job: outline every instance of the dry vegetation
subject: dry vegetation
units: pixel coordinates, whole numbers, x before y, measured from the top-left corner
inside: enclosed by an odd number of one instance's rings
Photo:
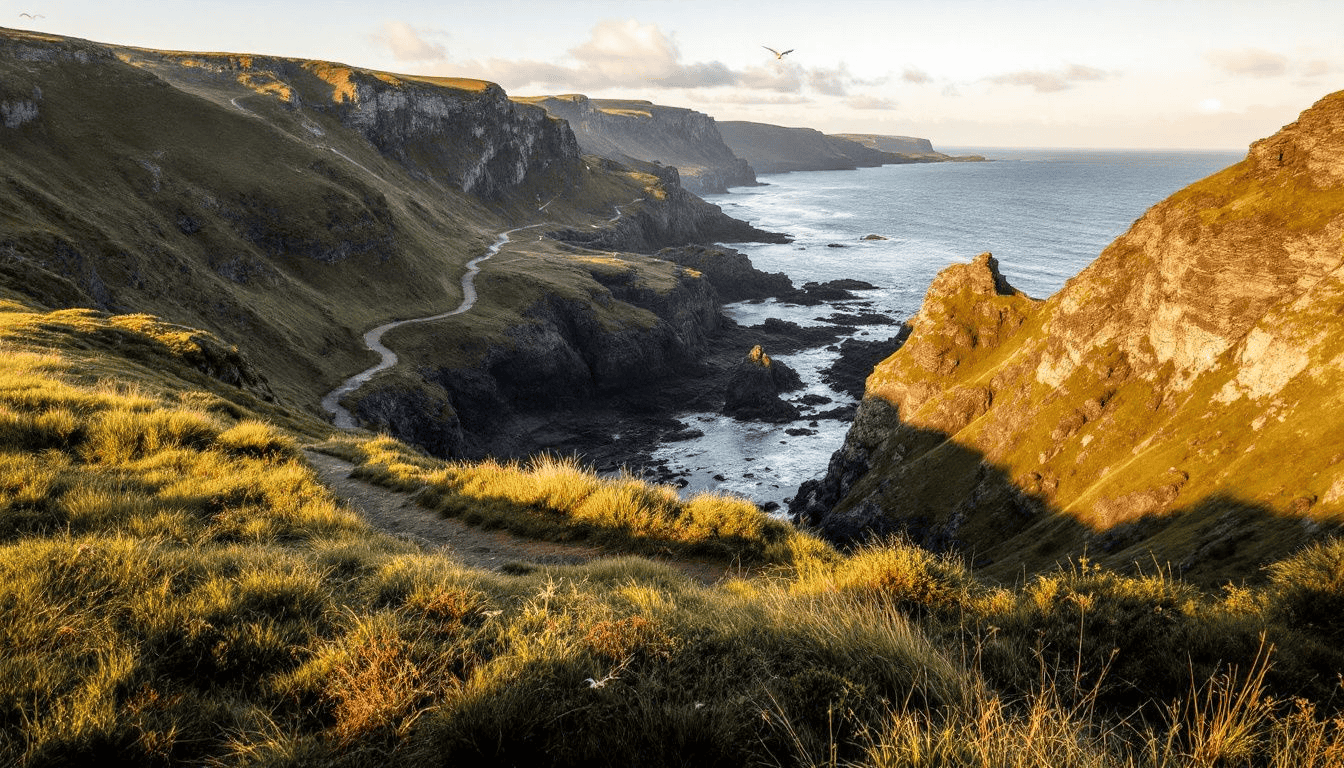
[[[762,516],[747,504],[715,496],[683,502],[667,491],[627,478],[600,479],[563,460],[520,466],[444,464],[385,439],[326,443],[363,462],[366,475],[419,491],[429,507],[550,537],[593,536],[637,551],[651,545],[774,563],[770,575],[705,587],[662,565],[631,556],[513,576],[482,573],[371,530],[318,485],[299,451],[320,429],[233,388],[200,379],[170,326],[91,313],[43,313],[7,302],[0,320],[0,762],[26,766],[78,764],[361,765],[457,763],[1004,766],[1331,766],[1344,762],[1344,732],[1338,719],[1343,545],[1320,546],[1274,566],[1266,587],[1206,595],[1164,573],[1125,578],[1082,561],[1014,588],[988,586],[954,561],[895,541],[844,555]]]

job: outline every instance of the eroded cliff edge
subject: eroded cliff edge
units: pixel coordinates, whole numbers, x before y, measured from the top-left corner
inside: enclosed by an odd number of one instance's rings
[[[1011,289],[988,254],[945,270],[932,285],[908,342],[871,374],[855,424],[824,478],[801,489],[793,510],[838,541],[902,531],[930,547],[963,550],[988,573],[1008,578],[1081,553],[1120,565],[1138,560],[1172,566],[1194,577],[1217,579],[1222,562],[1263,562],[1338,527],[1344,512],[1344,420],[1336,415],[1344,373],[1344,101],[1344,92],[1327,96],[1274,136],[1255,143],[1244,161],[1193,185],[1152,208],[1090,266],[1047,301],[1035,301]]]

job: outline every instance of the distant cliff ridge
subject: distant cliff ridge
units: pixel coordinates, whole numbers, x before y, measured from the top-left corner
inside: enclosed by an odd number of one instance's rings
[[[1254,144],[1244,161],[1191,186],[1155,206],[1049,301],[1034,301],[1009,287],[989,255],[945,270],[933,283],[906,345],[871,374],[856,422],[824,479],[803,489],[793,508],[840,540],[901,529],[929,546],[972,552],[988,572],[1009,578],[1079,553],[1118,565],[1153,557],[1195,577],[1216,580],[1225,565],[1265,562],[1340,526],[1344,512],[1344,419],[1337,416],[1344,386],[1344,91],[1324,98],[1277,134]]]
[[[677,168],[682,186],[696,194],[724,192],[728,187],[754,185],[756,181],[752,168],[724,144],[713,117],[692,110],[658,105],[647,101],[590,99],[581,95],[514,98],[518,102],[543,107],[550,115],[567,120],[583,152],[621,161],[634,160],[659,163]]]
[[[977,160],[985,159],[978,156],[954,157],[935,151],[928,139],[867,134],[824,134],[817,130],[743,121],[719,121],[718,126],[724,141],[734,154],[745,159],[758,174],[818,170],[847,170],[891,164]]]

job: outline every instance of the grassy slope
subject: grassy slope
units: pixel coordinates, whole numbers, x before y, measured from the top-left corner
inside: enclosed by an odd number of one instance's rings
[[[690,543],[699,552],[766,556],[775,575],[701,588],[666,567],[630,557],[512,577],[465,570],[450,558],[371,531],[317,484],[298,446],[328,436],[327,426],[198,372],[200,336],[146,317],[38,309],[7,299],[0,306],[0,753],[6,764],[386,764],[389,755],[414,763],[685,764],[797,764],[1004,765],[1213,765],[1222,757],[1287,765],[1328,765],[1344,756],[1344,738],[1318,708],[1333,705],[1344,547],[1315,550],[1282,565],[1271,588],[1209,597],[1164,575],[1125,579],[1083,564],[1011,591],[981,585],[959,564],[895,542],[842,557],[814,539],[765,521],[750,505],[708,500],[681,505],[663,490],[631,481],[604,481],[554,465],[535,471],[433,462],[389,441],[342,443],[368,460],[367,471],[406,485],[437,484],[423,499],[468,516],[569,516],[589,536],[595,519],[642,539]],[[1261,633],[1278,648],[1265,665]]]
[[[992,300],[1026,317],[1012,339],[961,348],[980,329],[981,296],[940,297],[941,315],[873,373],[870,394],[901,403],[904,422],[941,433],[945,440],[921,459],[913,482],[879,491],[883,476],[895,470],[889,453],[849,502],[874,492],[893,508],[948,520],[988,473],[1043,501],[1048,513],[1005,533],[1002,514],[971,515],[958,535],[1001,579],[1039,571],[1083,551],[1116,568],[1136,561],[1173,563],[1207,583],[1257,578],[1256,569],[1344,522],[1343,422],[1328,415],[1338,411],[1344,336],[1333,332],[1344,287],[1337,256],[1344,200],[1339,185],[1302,170],[1265,170],[1254,157],[1192,185],[1155,207],[1060,293],[1038,306],[1001,297]],[[1212,324],[1230,339],[1224,352],[1191,370],[1165,361],[1152,345],[1171,338],[1197,348],[1203,327]],[[921,361],[947,348],[964,355],[955,371],[932,372]],[[991,394],[988,409],[953,418],[972,389]],[[1187,308],[1175,327],[1157,330],[1156,322],[1173,307]],[[1337,93],[1312,109],[1323,115],[1336,114],[1343,101]],[[925,397],[919,388],[932,382],[941,392]],[[1067,370],[1058,381],[1044,371]]]
[[[479,81],[413,78],[351,70],[341,65],[218,54],[165,54],[6,31],[2,43],[65,58],[33,62],[16,55],[0,61],[7,98],[40,90],[39,119],[7,132],[0,152],[0,249],[19,258],[0,263],[10,284],[49,288],[36,294],[52,305],[79,303],[142,311],[214,331],[244,348],[286,400],[315,410],[317,399],[345,377],[375,361],[358,340],[364,331],[387,320],[440,313],[458,304],[463,264],[482,253],[498,232],[521,221],[585,227],[603,224],[617,206],[655,193],[651,176],[606,170],[601,164],[555,169],[531,177],[508,198],[487,204],[392,162],[329,114],[329,107],[351,97],[354,75],[436,88],[464,101],[481,97]],[[518,249],[508,263],[527,278],[528,290],[490,295],[491,322],[469,327],[407,329],[406,334],[424,333],[411,347],[445,364],[470,363],[486,344],[498,342],[540,294],[601,292],[599,283],[556,253],[533,260]],[[480,283],[496,279],[488,261]],[[551,200],[543,218],[535,208]],[[614,318],[634,309],[616,306]]]

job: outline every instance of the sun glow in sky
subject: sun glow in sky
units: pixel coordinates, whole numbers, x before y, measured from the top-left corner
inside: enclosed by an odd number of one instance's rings
[[[220,0],[26,0],[6,3],[2,25],[142,47],[259,53],[327,60],[409,74],[476,77],[498,82],[513,96],[580,92],[594,97],[642,99],[704,111],[721,120],[746,120],[813,127],[828,132],[872,132],[928,137],[937,147],[970,146],[1240,148],[1277,130],[1322,96],[1344,86],[1344,3],[1339,0],[1068,0],[820,1],[600,0],[582,3],[550,0],[385,0],[381,2]],[[779,61],[762,46],[796,50]]]

